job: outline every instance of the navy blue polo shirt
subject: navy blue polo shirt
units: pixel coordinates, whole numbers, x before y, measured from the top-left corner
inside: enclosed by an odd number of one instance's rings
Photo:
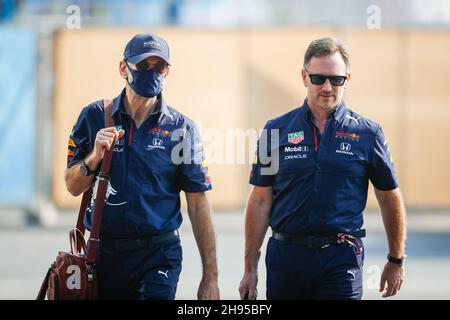
[[[160,94],[158,104],[139,129],[126,111],[123,104],[124,90],[120,95],[113,100],[113,116],[116,127],[125,130],[125,134],[114,147],[111,169],[111,177],[106,196],[107,198],[104,211],[101,233],[103,238],[141,238],[177,229],[182,223],[179,194],[181,190],[188,192],[203,192],[212,188],[204,155],[203,148],[198,130],[194,122],[166,104]],[[86,157],[93,149],[97,132],[104,127],[104,109],[102,100],[89,105],[82,110],[70,136],[67,167],[69,168]],[[94,199],[92,199],[84,224],[89,228]]]
[[[366,205],[369,179],[378,190],[390,190],[399,187],[388,147],[380,125],[348,109],[343,101],[328,117],[323,136],[312,122],[309,108],[306,99],[303,105],[282,116],[268,121],[266,125],[268,146],[261,147],[262,137],[258,143],[258,150],[252,168],[250,183],[256,186],[272,186],[273,199],[269,223],[272,229],[292,235],[327,234],[338,232],[350,232],[361,228],[363,224],[363,211]],[[278,147],[272,138],[278,132],[279,138]],[[278,171],[264,172],[271,166]],[[279,166],[272,165],[278,160]],[[269,160],[263,161],[264,155]]]

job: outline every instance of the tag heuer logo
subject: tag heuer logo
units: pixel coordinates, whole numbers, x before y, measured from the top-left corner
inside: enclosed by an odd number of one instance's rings
[[[295,144],[297,144],[304,140],[304,133],[303,131],[299,131],[299,132],[288,133],[288,142]]]

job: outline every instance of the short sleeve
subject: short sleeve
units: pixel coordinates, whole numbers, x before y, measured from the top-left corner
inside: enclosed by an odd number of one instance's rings
[[[390,151],[386,140],[381,127],[379,127],[376,134],[375,138],[368,170],[369,174],[369,178],[372,183],[374,187],[380,190],[386,191],[394,189],[398,187],[398,183],[394,165],[392,159]]]
[[[67,164],[67,168],[71,167],[85,158],[89,154],[93,147],[92,138],[89,136],[90,132],[88,122],[88,109],[86,106],[81,112],[77,121],[73,127],[69,137],[68,145]]]
[[[252,162],[252,170],[251,168],[249,183],[253,185],[258,186],[265,187],[273,185],[274,177],[275,172],[272,167],[273,163],[271,157],[271,141],[272,139],[270,125],[270,121],[265,125],[257,144],[257,149]]]
[[[180,177],[181,189],[186,192],[204,192],[212,189],[211,180],[208,173],[208,166],[205,158],[203,145],[200,133],[196,125],[192,123],[186,126],[186,133],[183,139],[183,161],[180,165]],[[187,158],[185,152],[189,153],[188,154]]]

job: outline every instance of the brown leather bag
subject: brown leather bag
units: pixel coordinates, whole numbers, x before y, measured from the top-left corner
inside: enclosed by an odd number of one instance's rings
[[[70,252],[59,251],[55,261],[48,270],[37,297],[37,300],[44,300],[46,293],[49,300],[89,300],[98,299],[96,265],[97,247],[100,240],[99,236],[107,188],[109,181],[109,173],[113,151],[112,147],[105,155],[102,161],[100,172],[98,178],[99,179],[94,209],[93,218],[89,240],[87,246],[84,237],[85,229],[83,222],[85,212],[92,195],[93,186],[83,193],[82,201],[80,207],[76,227],[69,232],[70,246]],[[103,104],[105,107],[105,127],[110,127],[114,125],[112,117],[112,101],[104,99]]]

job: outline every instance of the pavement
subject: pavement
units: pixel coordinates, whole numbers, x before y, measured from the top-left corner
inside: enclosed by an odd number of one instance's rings
[[[58,250],[69,250],[68,231],[76,221],[76,212],[60,212],[56,224],[50,228],[28,223],[22,212],[16,210],[0,208],[0,245],[2,256],[0,267],[0,300],[35,299],[35,298],[47,269],[54,260]],[[408,212],[407,260],[406,264],[407,278],[398,295],[388,299],[439,299],[450,299],[450,211],[423,210]],[[244,210],[213,213],[213,218],[216,234],[219,275],[219,283],[222,299],[239,299],[238,288],[243,272],[244,240]],[[364,273],[364,292],[363,299],[372,300],[383,299],[377,289],[380,275],[386,259],[387,243],[380,213],[375,211],[365,213],[365,226],[368,236],[364,239],[366,254]],[[183,268],[180,278],[176,299],[196,300],[196,294],[201,275],[201,262],[188,217],[184,215],[185,220],[180,230],[181,239],[183,247]],[[259,299],[265,299],[265,267],[263,254],[260,261],[258,290],[260,294]],[[264,248],[268,238],[267,234]]]

